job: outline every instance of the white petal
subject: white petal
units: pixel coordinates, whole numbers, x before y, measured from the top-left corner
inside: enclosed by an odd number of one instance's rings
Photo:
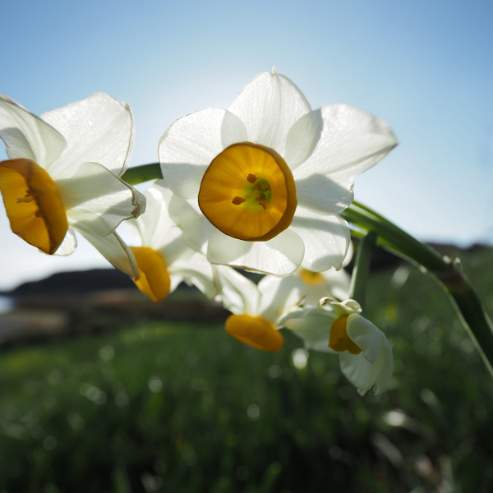
[[[212,225],[203,215],[199,213],[186,201],[177,195],[172,195],[169,205],[169,215],[183,232],[185,240],[192,249],[206,254],[210,263],[228,265],[276,275],[286,275],[296,270],[303,259],[304,247],[302,240],[295,232],[289,229],[284,231],[274,238],[266,242],[249,242],[236,239],[224,234]]]
[[[193,250],[206,254],[208,261],[215,264],[227,264],[236,265],[252,247],[254,243],[239,240],[224,234],[216,228],[199,212],[187,201],[175,194],[172,194],[169,203],[169,214],[171,218],[182,231],[186,242]]]
[[[68,145],[62,157],[50,167],[50,173],[57,177],[66,177],[71,175],[71,168],[82,162],[99,162],[116,174],[121,175],[125,170],[125,165],[132,143],[133,123],[132,116],[129,106],[116,100],[104,93],[97,93],[84,99],[46,113],[41,116],[57,129],[67,140]]]
[[[295,172],[297,199],[299,205],[327,214],[338,214],[349,206],[353,200],[353,195],[352,186],[339,183],[322,174],[314,173],[307,177],[301,179],[297,179]]]
[[[212,299],[219,294],[218,284],[213,274],[212,266],[202,254],[198,253],[195,253],[185,259],[180,259],[171,263],[170,268],[172,276],[177,275],[187,283],[193,285],[209,298]]]
[[[74,252],[77,247],[77,239],[72,229],[69,229],[63,241],[55,253],[55,255],[62,256],[66,256],[70,255]]]
[[[246,140],[246,131],[242,122],[234,115],[227,110],[217,109],[209,109],[190,114],[174,122],[167,130],[161,139],[159,146],[159,157],[165,185],[183,198],[191,198],[197,196],[203,174],[215,156],[219,154],[223,149],[234,143]]]
[[[383,121],[370,114],[347,105],[336,105],[323,107],[320,112],[325,123],[318,143],[309,158],[298,169],[299,177],[306,177],[314,173],[330,175],[332,179],[340,183],[352,183],[355,177],[375,164],[389,153],[398,143],[396,138],[389,126]]]
[[[67,210],[67,214],[70,224],[77,228],[79,223],[90,224],[95,234],[103,236],[110,233],[124,220],[139,214],[141,207],[139,193],[103,166],[97,163],[80,163],[76,168],[76,172],[72,178],[57,181]]]
[[[185,236],[182,230],[176,226],[175,226],[167,230],[167,234],[166,243],[160,247],[153,247],[160,251],[168,264],[172,264],[178,261],[185,262],[196,252],[189,247],[185,239]]]
[[[346,376],[357,388],[359,393],[364,394],[370,389],[374,388],[376,395],[392,387],[393,360],[392,347],[383,332],[368,320],[357,314],[353,314],[348,317],[347,328],[348,335],[363,351],[358,355],[353,355],[349,353],[340,353],[340,359],[341,369]]]
[[[285,154],[284,156],[291,169],[295,168],[306,160],[310,156],[318,142],[323,128],[323,121],[320,110],[315,110],[303,115],[289,130],[287,138]]]
[[[296,270],[302,261],[304,253],[304,246],[302,241],[298,235],[290,229],[284,231],[272,239],[266,242],[247,242],[250,246],[249,250],[241,256],[240,256],[226,263],[230,265],[258,272],[281,276],[290,274]]]
[[[291,227],[301,238],[305,246],[305,254],[302,265],[306,269],[319,272],[325,271],[331,268],[340,269],[349,247],[350,237],[350,232],[347,223],[339,217],[334,215],[321,214],[299,206]]]
[[[238,116],[246,126],[249,141],[267,146],[284,155],[289,130],[297,120],[310,111],[310,105],[300,90],[285,76],[275,73],[262,73],[246,86],[230,107],[230,111]]]
[[[235,314],[250,314],[254,315],[258,314],[259,302],[259,293],[256,285],[240,273],[229,267],[217,265],[213,267],[216,279],[221,291],[221,297],[223,305],[230,311]]]
[[[145,213],[139,216],[135,222],[138,229],[142,244],[156,249],[160,249],[175,241],[177,237],[182,235],[181,231],[176,231],[176,225],[170,217],[168,211],[168,205],[171,198],[171,191],[162,187],[162,181],[157,181],[144,192],[146,203]]]
[[[47,167],[60,156],[66,145],[66,141],[62,135],[50,125],[25,109],[8,98],[0,96],[0,139],[5,142],[7,154],[10,159],[21,158],[31,159],[41,166]]]
[[[286,315],[279,323],[281,325],[293,331],[304,343],[306,348],[322,352],[335,353],[328,345],[329,341],[330,328],[335,319],[332,312],[318,308],[304,308],[295,310]]]
[[[208,238],[207,257],[210,262],[217,264],[242,266],[240,262],[243,257],[251,250],[253,243],[237,239],[227,235],[215,228],[210,233]]]
[[[78,224],[77,231],[81,234],[116,268],[133,278],[137,277],[139,272],[133,254],[116,232],[110,234],[105,236],[100,236],[94,233],[91,227],[84,224]]]
[[[325,285],[328,293],[324,296],[332,296],[343,300],[349,298],[350,284],[350,276],[343,270],[338,270],[330,269],[322,274],[326,281]],[[318,299],[322,298],[320,296]]]
[[[275,323],[286,314],[288,310],[296,306],[302,299],[302,294],[300,288],[301,282],[297,274],[293,274],[288,276],[282,277],[267,275],[259,282],[258,287],[260,294],[260,312],[263,317]]]
[[[201,214],[196,211],[189,203],[178,195],[174,194],[170,198],[168,211],[171,218],[183,232],[185,240],[191,249],[199,252],[206,253],[207,240],[216,228]]]
[[[343,261],[343,267],[345,267],[350,264],[354,255],[354,248],[352,240],[351,242],[350,240],[348,250],[345,257]]]
[[[183,278],[177,274],[175,273],[174,272],[171,276],[171,280],[170,293],[174,292],[183,281]]]
[[[298,273],[292,276],[296,282],[300,298],[305,306],[307,305],[318,306],[321,299],[346,299],[349,295],[350,279],[346,271],[330,269],[331,270],[321,273],[324,279],[321,283],[315,284],[310,284],[303,281]]]

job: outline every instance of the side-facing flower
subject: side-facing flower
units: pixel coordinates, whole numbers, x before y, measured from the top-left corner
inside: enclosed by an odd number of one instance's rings
[[[139,290],[155,302],[161,301],[169,294],[183,281],[194,285],[208,297],[213,298],[219,293],[214,278],[211,265],[203,255],[188,248],[183,238],[183,233],[171,220],[168,214],[169,191],[165,189],[158,182],[149,187],[145,193],[146,201],[146,212],[135,220],[131,220],[128,224],[134,225],[138,233],[141,245],[130,248],[136,260],[138,271],[138,277],[134,281]]]
[[[392,384],[393,362],[392,346],[382,331],[371,322],[360,315],[361,308],[355,300],[347,300],[343,303],[325,300],[323,307],[311,307],[296,309],[286,315],[279,323],[291,330],[303,340],[306,348],[318,351],[338,353],[341,370],[348,379],[362,395],[372,388],[378,394],[390,388]]]
[[[174,194],[169,206],[172,218],[184,231],[191,245],[206,254],[211,263],[231,265],[278,275],[288,275],[299,267],[318,272],[341,267],[349,245],[349,229],[339,213],[350,204],[353,198],[352,188],[355,177],[376,163],[395,147],[397,142],[392,130],[381,120],[363,111],[341,104],[312,110],[304,95],[287,77],[274,72],[261,74],[250,83],[227,110],[209,109],[185,116],[171,125],[162,137],[159,148],[159,156],[166,185]]]
[[[321,298],[329,296],[338,299],[345,299],[349,296],[350,283],[350,279],[347,273],[343,270],[337,270],[333,269],[323,272],[315,272],[302,268],[294,273],[280,279],[280,290],[286,293],[294,292],[293,297],[300,303],[304,305],[316,305]]]
[[[5,144],[8,159],[0,163],[0,189],[12,231],[30,244],[48,254],[70,254],[76,246],[76,240],[71,228],[77,230],[105,256],[109,253],[115,266],[131,275],[136,275],[135,266],[114,230],[123,220],[139,215],[144,205],[139,193],[120,179],[131,146],[133,125],[131,112],[128,106],[103,93],[97,93],[85,99],[54,110],[37,117],[8,98],[0,96],[0,138]]]
[[[292,306],[299,305],[310,306],[317,305],[321,298],[329,297],[340,300],[348,299],[350,288],[350,276],[342,269],[338,270],[332,269],[322,272],[316,272],[300,267],[297,271],[281,278],[277,276],[266,275],[261,282],[262,286],[271,283],[276,286],[273,290],[277,296],[281,296],[292,302]],[[353,248],[351,242],[350,247],[343,263],[344,267],[351,261],[353,253]],[[274,276],[275,280],[267,281]]]
[[[273,276],[266,276],[257,285],[232,268],[225,266],[214,266],[214,271],[221,290],[220,298],[223,304],[233,314],[228,317],[225,326],[226,332],[241,342],[249,346],[266,351],[279,351],[284,343],[284,339],[279,330],[278,320],[296,303],[295,294],[292,290],[285,292],[281,288],[281,278]]]

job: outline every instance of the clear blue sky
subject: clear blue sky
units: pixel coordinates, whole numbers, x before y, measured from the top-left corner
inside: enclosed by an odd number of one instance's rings
[[[493,2],[425,1],[253,1],[247,2],[223,1],[104,1],[67,2],[3,0],[0,27],[1,52],[0,91],[38,113],[103,90],[131,104],[136,118],[136,141],[131,164],[156,160],[158,139],[171,122],[183,114],[212,106],[225,107],[251,78],[274,65],[300,86],[314,107],[344,101],[386,118],[400,139],[401,147],[357,182],[356,197],[382,212],[421,238],[466,243],[493,238],[493,57],[491,52],[493,16]],[[86,244],[70,259],[49,259],[11,236],[1,208],[0,231],[2,254],[0,258],[0,289],[30,278],[40,277],[51,271],[105,264]]]

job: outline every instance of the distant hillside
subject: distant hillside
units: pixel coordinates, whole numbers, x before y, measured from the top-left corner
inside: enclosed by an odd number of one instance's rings
[[[58,273],[52,275],[42,280],[29,282],[22,284],[11,291],[3,294],[11,295],[15,297],[38,294],[83,294],[116,289],[128,288],[132,287],[132,282],[127,275],[115,269],[93,269],[85,271],[73,271]]]
[[[72,271],[54,274],[42,280],[24,283],[11,291],[0,293],[9,296],[25,296],[42,294],[47,295],[60,293],[65,295],[87,293],[128,288],[132,287],[132,281],[124,274],[114,269],[93,269],[85,271]],[[372,268],[376,271],[394,267],[400,262],[398,258],[381,249],[375,249],[372,259]],[[476,244],[466,249],[462,249],[454,245],[446,244],[433,244],[432,246],[445,255],[460,256],[461,252],[468,252],[482,250],[489,247],[485,245]]]

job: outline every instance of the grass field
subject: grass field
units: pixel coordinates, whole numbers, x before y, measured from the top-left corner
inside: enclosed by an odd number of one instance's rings
[[[441,290],[424,274],[402,267],[395,271],[374,276],[370,283],[367,315],[386,331],[393,344],[396,361],[396,388],[378,399],[371,395],[361,398],[340,374],[336,358],[312,353],[307,361],[296,337],[288,335],[285,349],[279,354],[266,354],[241,346],[227,336],[219,325],[144,323],[105,335],[7,351],[0,358],[0,491],[17,492],[253,492],[426,492],[430,491],[493,492],[493,384]],[[465,269],[478,288],[489,309],[493,311],[492,251],[480,251],[465,258]]]

